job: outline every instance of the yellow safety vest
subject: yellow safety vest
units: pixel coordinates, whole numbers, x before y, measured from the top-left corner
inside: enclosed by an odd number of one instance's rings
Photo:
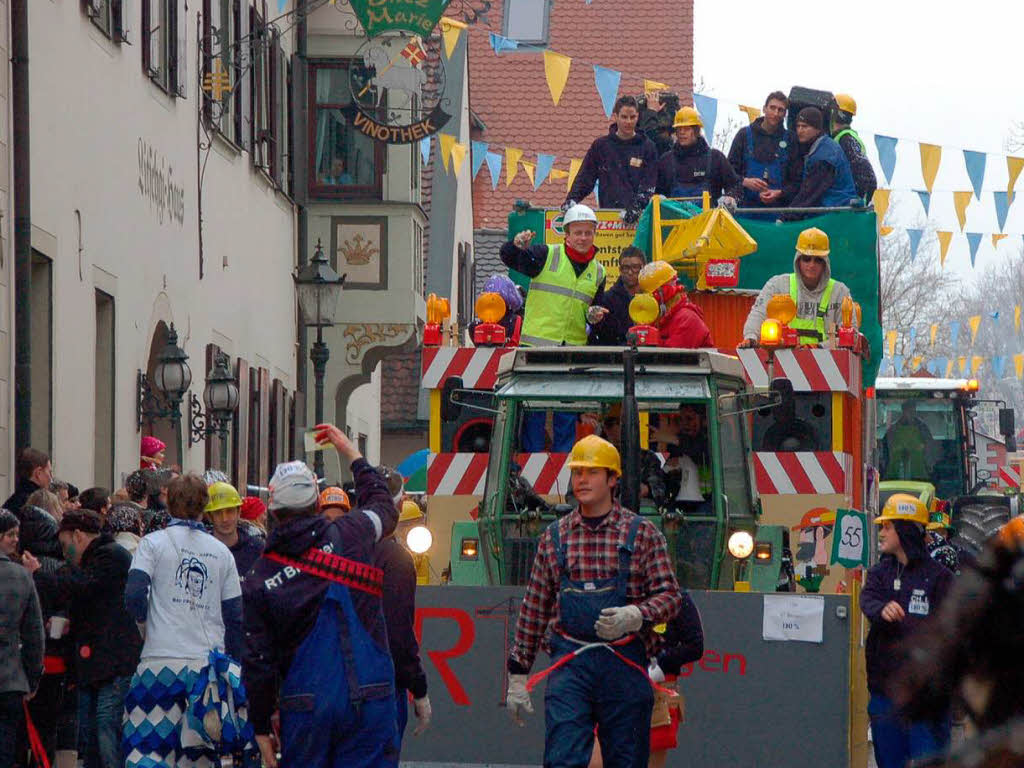
[[[817,342],[821,342],[825,339],[826,329],[825,319],[828,313],[829,305],[835,282],[835,279],[829,279],[814,318],[802,318],[796,317],[789,323],[789,327],[797,330],[802,342],[808,339]],[[799,277],[793,272],[790,276],[790,295],[795,305],[799,307]]]
[[[562,245],[549,245],[547,259],[541,272],[531,280],[525,306],[524,319],[520,340],[522,346],[551,346],[566,345],[581,346],[587,344],[586,314],[605,276],[604,267],[594,257],[578,278],[571,261]]]

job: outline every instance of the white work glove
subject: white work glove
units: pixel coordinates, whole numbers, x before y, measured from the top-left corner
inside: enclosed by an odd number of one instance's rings
[[[430,724],[432,717],[432,710],[430,701],[428,695],[424,695],[422,698],[414,699],[413,703],[415,716],[419,722],[413,732],[414,736],[419,736],[427,729]]]
[[[656,683],[661,683],[665,681],[665,675],[656,658],[652,658],[650,662],[648,670],[649,678]]]
[[[515,723],[521,727],[525,724],[520,713],[533,714],[533,708],[531,699],[526,687],[528,676],[520,674],[510,674],[506,705]]]
[[[600,617],[595,624],[595,632],[603,640],[612,641],[616,640],[627,634],[638,631],[642,625],[643,618],[639,607],[634,604],[620,607],[606,608],[601,611]]]

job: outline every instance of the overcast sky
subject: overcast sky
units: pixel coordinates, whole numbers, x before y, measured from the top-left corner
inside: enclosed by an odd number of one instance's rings
[[[1024,32],[1024,3],[1005,0],[974,0],[968,4],[938,0],[861,0],[840,4],[808,3],[803,9],[769,2],[695,0],[695,79],[703,78],[710,96],[760,106],[769,91],[799,85],[852,94],[858,103],[856,123],[874,161],[873,133],[944,145],[941,169],[934,185],[931,218],[943,229],[960,230],[948,191],[970,189],[960,150],[969,149],[989,152],[984,190],[1006,189],[1007,176],[1004,144],[1013,120],[1024,120],[1024,90],[1020,49]],[[918,148],[910,142],[900,142],[893,190],[923,189]],[[894,193],[893,225],[922,226],[925,217],[913,193]],[[990,193],[969,207],[966,231],[998,232]],[[1024,176],[1004,231],[1024,233]],[[970,268],[966,243],[954,240],[947,265]],[[987,241],[978,252],[979,268],[997,255]],[[743,117],[731,104],[719,104],[719,122],[731,113]]]

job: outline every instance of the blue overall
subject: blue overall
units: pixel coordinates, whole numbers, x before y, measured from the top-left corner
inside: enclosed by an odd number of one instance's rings
[[[804,165],[804,176],[815,165],[819,163],[826,163],[833,168],[835,174],[833,184],[824,194],[819,203],[820,207],[835,207],[848,206],[851,200],[858,198],[849,161],[841,147],[830,137],[822,136],[816,143],[811,153],[806,157]]]
[[[587,768],[591,757],[596,722],[604,764],[618,768],[647,768],[653,693],[646,674],[627,665],[606,648],[594,648],[583,652],[548,675],[545,696],[545,768]],[[628,605],[627,590],[632,552],[641,517],[632,519],[625,544],[619,550],[617,575],[590,583],[569,579],[565,544],[560,542],[557,520],[550,527],[561,574],[558,602],[560,628],[565,634],[553,633],[550,642],[554,661],[578,649],[582,643],[599,643],[594,627],[602,609]],[[635,636],[628,644],[616,646],[615,651],[646,669],[646,653],[642,640]]]
[[[788,139],[785,133],[780,141],[772,162],[764,163],[756,159],[754,151],[754,129],[751,125],[747,130],[747,139],[744,157],[746,178],[759,178],[765,181],[770,189],[782,189],[784,170],[788,160]],[[744,207],[766,207],[761,201],[758,193],[744,187]]]
[[[281,768],[397,768],[398,756],[393,663],[387,650],[379,647],[358,620],[347,586],[331,582],[325,595],[314,627],[297,651],[281,689],[280,709],[282,744]]]
[[[675,198],[700,198],[708,188],[712,162],[712,153],[710,149],[707,153],[707,161],[703,178],[699,179],[695,179],[689,182],[682,182],[674,178],[670,193],[670,197]]]

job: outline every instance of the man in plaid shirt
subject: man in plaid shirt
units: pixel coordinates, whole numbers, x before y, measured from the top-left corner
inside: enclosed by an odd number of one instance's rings
[[[522,725],[521,712],[533,713],[526,680],[542,642],[554,661],[545,692],[546,730],[544,766],[554,768],[586,768],[592,753],[595,723],[606,764],[628,768],[644,768],[647,764],[653,695],[646,672],[648,658],[654,655],[655,643],[652,626],[673,619],[683,601],[663,535],[650,523],[613,502],[613,491],[622,472],[619,451],[609,442],[591,434],[573,447],[570,462],[573,490],[579,505],[573,512],[551,524],[541,536],[508,661],[509,681],[507,705],[515,720]]]

